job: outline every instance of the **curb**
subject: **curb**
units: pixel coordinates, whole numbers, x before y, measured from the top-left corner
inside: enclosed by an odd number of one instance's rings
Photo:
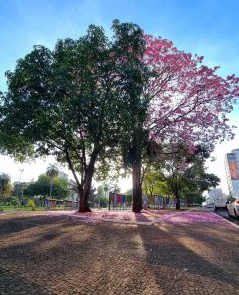
[[[214,214],[220,218],[225,221],[229,224],[237,228],[238,229],[239,229],[239,225],[236,224],[230,221],[225,218],[214,212],[209,210],[210,209],[207,209],[208,211]]]

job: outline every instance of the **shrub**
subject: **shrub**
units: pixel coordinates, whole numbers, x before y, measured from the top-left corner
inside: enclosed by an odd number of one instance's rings
[[[101,196],[100,199],[100,206],[104,208],[107,207],[108,203],[108,198],[104,196]]]
[[[27,204],[26,206],[29,207],[33,207],[31,208],[35,207],[35,205],[34,200],[30,199]]]
[[[21,206],[21,204],[20,200],[16,197],[12,197],[10,203],[10,205],[15,206]]]

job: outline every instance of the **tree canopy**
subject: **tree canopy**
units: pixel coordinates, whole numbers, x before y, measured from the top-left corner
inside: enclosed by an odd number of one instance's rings
[[[137,25],[128,23],[121,24],[114,20],[112,27],[114,35],[111,41],[104,34],[103,28],[90,25],[86,35],[76,40],[71,39],[59,40],[53,51],[43,46],[36,46],[26,57],[19,60],[13,72],[7,72],[8,85],[9,91],[2,96],[1,119],[2,144],[9,153],[30,154],[30,150],[34,156],[55,155],[59,161],[68,163],[69,167],[73,174],[81,197],[80,202],[80,211],[89,211],[87,202],[97,159],[103,158],[110,149],[116,147],[125,132],[124,127],[130,115],[127,111],[127,104],[130,103],[129,96],[129,91],[140,94],[143,76],[143,64],[138,57],[142,56],[144,49],[144,40],[142,31]],[[135,93],[135,107],[137,102]],[[80,179],[76,173],[80,172]]]
[[[43,174],[38,177],[37,181],[30,183],[24,190],[24,194],[30,197],[39,196],[45,197],[43,198],[51,197],[57,199],[64,199],[68,197],[70,193],[70,189],[69,186],[68,181],[60,177],[56,177],[52,180],[45,174]],[[50,196],[49,191],[50,193],[51,182],[53,182],[52,191],[52,195]]]
[[[0,93],[0,129],[1,133],[0,144],[1,150],[21,159],[26,156],[33,157],[55,155],[58,161],[67,163],[74,176],[80,197],[79,211],[89,211],[88,202],[93,176],[98,163],[106,165],[106,158],[123,156],[124,166],[131,168],[133,183],[133,212],[139,212],[142,207],[142,164],[147,156],[161,152],[166,145],[172,143],[187,144],[189,150],[194,153],[198,144],[206,146],[208,151],[212,151],[216,142],[233,137],[232,129],[228,122],[227,115],[233,108],[233,103],[239,94],[239,79],[233,74],[224,79],[217,74],[218,67],[210,68],[204,65],[202,56],[193,56],[176,48],[171,41],[146,35],[138,25],[131,23],[121,23],[115,19],[112,25],[113,35],[111,39],[106,36],[102,27],[91,25],[88,29],[86,35],[76,40],[70,39],[59,40],[53,50],[38,45],[28,54],[17,62],[15,70],[6,72],[8,87],[7,93]],[[105,166],[102,170],[104,175],[109,166]]]
[[[0,176],[0,200],[2,200],[10,195],[11,191],[12,191],[11,180],[10,176],[9,175],[5,173],[1,173]]]
[[[206,172],[205,161],[209,156],[209,154],[206,148],[202,146],[196,146],[193,152],[184,144],[168,144],[167,147],[168,153],[158,156],[153,158],[153,161],[149,162],[144,176],[143,187],[144,191],[149,194],[165,194],[176,198],[176,207],[180,208],[180,199],[184,199],[189,203],[198,202],[202,202],[202,193],[212,187],[215,187],[219,184],[220,180],[217,176]]]

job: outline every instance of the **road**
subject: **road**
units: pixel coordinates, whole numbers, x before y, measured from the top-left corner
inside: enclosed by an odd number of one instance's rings
[[[214,213],[216,213],[226,219],[233,223],[237,224],[238,226],[239,224],[239,220],[234,219],[236,218],[230,217],[229,218],[228,211],[225,209],[219,209]],[[210,211],[213,211],[213,208],[209,208]]]

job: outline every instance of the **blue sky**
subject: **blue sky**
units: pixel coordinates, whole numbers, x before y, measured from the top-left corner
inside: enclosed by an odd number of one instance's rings
[[[205,56],[205,64],[210,65],[221,65],[220,74],[225,75],[232,73],[239,74],[239,37],[238,22],[239,0],[226,1],[222,0],[202,0],[198,1],[190,0],[120,0],[72,0],[68,1],[58,0],[0,0],[0,35],[1,39],[0,54],[0,89],[5,88],[4,72],[9,69],[13,69],[18,58],[22,57],[31,50],[33,45],[42,44],[52,48],[58,38],[72,37],[76,38],[84,34],[88,25],[92,23],[103,26],[109,34],[112,20],[117,18],[121,21],[130,21],[138,24],[148,33],[170,39],[174,42],[176,46],[183,50]]]
[[[218,73],[223,76],[234,73],[239,77],[239,22],[238,18],[239,4],[238,0],[163,0],[68,0],[0,0],[0,90],[6,90],[6,84],[4,75],[5,71],[14,69],[16,60],[26,55],[36,43],[52,48],[58,39],[67,37],[76,38],[84,34],[89,24],[94,24],[103,26],[109,35],[112,20],[117,18],[122,22],[126,21],[138,23],[146,31],[144,32],[172,40],[176,46],[187,52],[196,53],[205,57],[204,61],[207,66],[222,66]],[[236,107],[231,117],[234,124],[238,125],[239,107]],[[239,146],[239,141],[236,136],[236,143],[227,145],[226,150]],[[0,173],[2,166],[0,162]]]

